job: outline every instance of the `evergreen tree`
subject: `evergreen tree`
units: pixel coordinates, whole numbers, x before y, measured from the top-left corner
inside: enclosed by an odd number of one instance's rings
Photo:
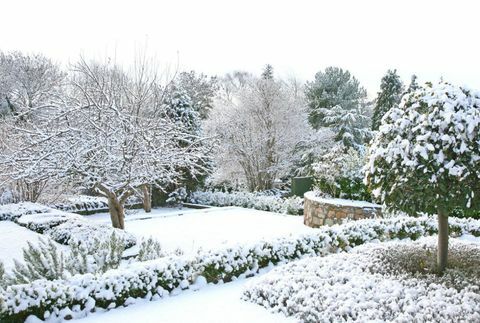
[[[345,110],[356,110],[360,104],[366,100],[367,94],[366,90],[361,86],[358,80],[354,77],[349,72],[337,67],[327,67],[324,72],[318,72],[315,76],[315,80],[307,83],[305,92],[309,111],[308,115],[309,121],[313,128],[318,129],[324,126],[330,126],[326,116],[326,112],[338,106]]]
[[[262,78],[268,80],[272,80],[273,78],[273,69],[272,65],[268,64],[267,64],[264,69],[264,70],[261,75]]]
[[[366,100],[367,94],[365,89],[361,87],[357,79],[348,72],[336,67],[329,67],[323,72],[318,72],[315,76],[315,81],[307,83],[305,92],[308,105],[308,119],[313,128],[317,130],[323,127],[331,128],[336,134],[335,140],[343,142],[346,147],[354,147],[361,150],[366,142],[371,139],[370,132],[370,113],[371,109],[370,105]]]
[[[366,180],[372,191],[388,209],[403,211],[413,216],[423,213],[438,215],[438,238],[437,261],[439,274],[444,271],[447,263],[448,241],[448,216],[457,208],[480,209],[480,166],[478,162],[478,152],[480,148],[480,95],[473,91],[441,82],[435,86],[429,83],[405,95],[400,105],[389,110],[382,120],[382,124],[371,145],[369,160],[366,170]]]
[[[414,73],[411,77],[411,81],[408,87],[407,92],[409,93],[414,91],[418,89],[419,87],[418,83],[417,82],[417,77]]]
[[[397,74],[396,70],[388,70],[385,76],[382,78],[380,87],[381,89],[376,99],[374,109],[372,121],[372,130],[378,130],[382,118],[388,110],[399,104],[400,102],[403,90],[403,85],[398,74]]]

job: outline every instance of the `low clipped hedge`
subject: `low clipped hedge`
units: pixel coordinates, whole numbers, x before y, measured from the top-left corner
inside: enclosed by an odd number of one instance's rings
[[[231,280],[240,275],[255,275],[259,269],[266,266],[311,256],[320,256],[354,247],[369,242],[409,238],[414,240],[422,236],[432,235],[437,232],[436,219],[429,217],[414,218],[408,217],[397,217],[388,219],[372,220],[361,220],[341,225],[319,228],[312,233],[292,236],[214,251],[204,251],[194,256],[173,256],[145,262],[135,263],[126,268],[111,270],[104,274],[75,276],[69,279],[53,281],[39,280],[30,284],[10,286],[0,292],[0,322],[23,322],[30,314],[45,319],[53,315],[62,318],[69,318],[81,316],[97,307],[102,308],[111,308],[130,304],[133,298],[156,298],[161,297],[176,289],[187,289],[201,275],[208,283]],[[457,219],[451,218],[451,235],[472,234],[480,237],[480,221],[469,219]]]
[[[87,241],[95,237],[100,238],[106,237],[111,235],[113,231],[125,242],[125,248],[129,248],[136,244],[136,239],[134,235],[122,230],[112,228],[110,225],[93,223],[85,219],[81,215],[56,210],[41,204],[26,202],[15,204],[9,204],[0,206],[0,221],[11,221],[32,231],[49,236],[53,240],[61,244],[68,244],[71,239],[78,241]]]

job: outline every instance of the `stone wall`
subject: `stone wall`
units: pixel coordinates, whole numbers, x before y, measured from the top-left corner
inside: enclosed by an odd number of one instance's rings
[[[360,219],[382,217],[382,209],[380,205],[361,201],[353,201],[341,199],[327,199],[316,196],[314,192],[307,192],[304,196],[304,224],[311,227],[318,227],[325,225],[341,224],[346,220],[356,220]]]

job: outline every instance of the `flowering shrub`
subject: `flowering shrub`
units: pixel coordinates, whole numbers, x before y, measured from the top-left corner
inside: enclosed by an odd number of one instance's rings
[[[188,199],[192,203],[221,207],[226,206],[236,206],[266,211],[296,215],[302,214],[303,210],[303,199],[299,197],[283,197],[276,195],[259,193],[239,192],[225,193],[227,192],[202,192],[198,191],[192,193]]]

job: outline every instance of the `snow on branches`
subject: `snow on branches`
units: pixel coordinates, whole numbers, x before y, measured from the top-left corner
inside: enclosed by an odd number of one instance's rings
[[[205,143],[205,139],[186,131],[172,120],[165,117],[163,99],[165,95],[164,90],[158,83],[155,71],[149,71],[145,64],[140,64],[133,73],[127,73],[118,66],[110,63],[101,64],[91,63],[82,60],[73,67],[68,94],[47,110],[35,111],[28,119],[10,118],[4,121],[12,139],[5,143],[7,152],[1,159],[1,164],[7,169],[11,178],[23,178],[46,177],[69,181],[83,188],[94,189],[108,198],[113,227],[123,228],[123,205],[128,197],[139,192],[146,185],[155,185],[161,188],[179,180],[186,169],[193,175],[203,173],[202,162],[209,147]]]
[[[434,85],[428,84],[404,95],[400,107],[392,108],[384,117],[370,149],[369,163],[366,168],[366,179],[387,204],[411,213],[420,212],[436,213],[439,206],[449,211],[456,207],[469,207],[480,202],[478,197],[480,172],[479,162],[480,158],[480,94],[467,89],[441,82]]]

